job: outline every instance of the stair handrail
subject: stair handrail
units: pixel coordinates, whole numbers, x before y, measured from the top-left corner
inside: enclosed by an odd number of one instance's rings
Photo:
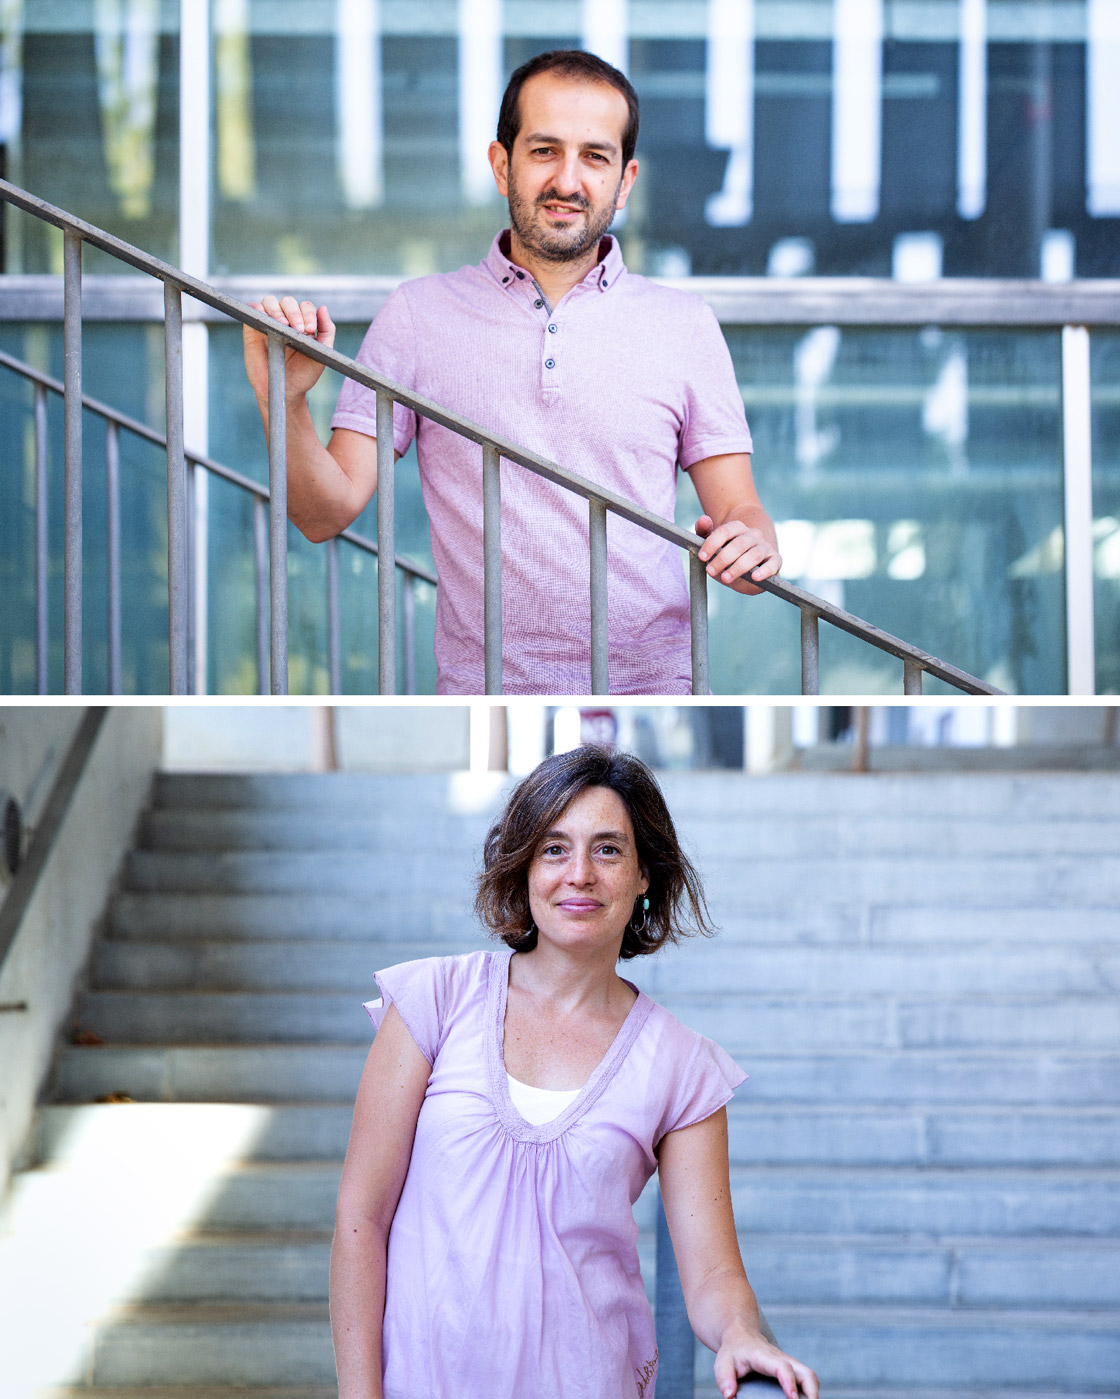
[[[45,803],[0,908],[0,972],[16,938],[41,876],[54,849],[63,824],[109,710],[104,705],[87,708],[81,719],[58,768]],[[0,1006],[0,1010],[26,1010],[24,1003]]]
[[[166,435],[83,392],[82,407],[105,421],[108,488],[108,694],[120,694],[121,650],[119,435],[120,429],[166,450]],[[65,384],[0,349],[0,366],[35,384],[35,443],[37,486],[36,573],[36,664],[39,694],[47,694],[47,549],[45,491],[45,393],[52,392],[65,398]],[[253,497],[258,687],[261,694],[268,693],[267,575],[265,545],[270,488],[208,456],[186,448],[187,466],[202,469]],[[378,545],[351,527],[326,542],[327,578],[328,667],[332,694],[341,692],[341,655],[337,545],[340,539],[377,558]],[[415,613],[415,583],[419,580],[437,586],[436,573],[414,560],[398,553],[393,562],[404,578],[403,600],[405,693],[414,693],[416,668]]]
[[[277,322],[196,277],[1,179],[0,199],[64,231],[65,454],[66,466],[66,692],[81,693],[81,248],[84,241],[164,283],[167,402],[169,620],[171,693],[187,693],[188,674],[189,558],[187,543],[187,488],[183,430],[182,355],[183,293],[266,335],[268,346],[268,410],[271,693],[287,694],[286,455],[285,346],[295,350],[373,391],[376,395],[377,487],[377,542],[383,558],[395,558],[393,404],[397,402],[480,446],[483,451],[484,643],[486,694],[502,692],[501,559],[500,524],[501,459],[513,462],[588,500],[592,694],[609,694],[607,611],[607,511],[681,547],[688,555],[693,694],[709,694],[706,569],[698,556],[702,537],[501,436]],[[1004,692],[779,577],[757,583],[762,590],[799,608],[801,621],[801,693],[819,694],[819,619],[903,661],[903,693],[920,694],[924,672],[967,694],[1000,694]],[[396,615],[395,570],[378,568],[378,653],[380,693],[396,694]]]

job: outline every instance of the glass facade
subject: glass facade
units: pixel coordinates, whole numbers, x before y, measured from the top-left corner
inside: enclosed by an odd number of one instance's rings
[[[1120,158],[1116,154],[1118,56],[1109,37],[1113,0],[639,0],[612,6],[558,0],[211,0],[212,271],[417,273],[452,268],[481,255],[501,214],[484,158],[504,80],[516,65],[544,49],[583,44],[626,67],[642,100],[641,176],[621,235],[632,270],[649,272],[1092,277],[1120,275]],[[0,148],[8,178],[174,261],[178,212],[179,0],[3,0]],[[10,228],[2,263],[6,271],[53,270],[59,257],[51,232],[38,227],[21,240]]]

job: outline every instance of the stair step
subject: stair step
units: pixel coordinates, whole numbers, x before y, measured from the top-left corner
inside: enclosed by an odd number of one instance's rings
[[[796,889],[800,898],[854,898],[873,903],[941,900],[991,906],[1014,900],[1058,907],[1081,904],[1114,907],[1120,900],[1120,857],[1112,853],[1091,855],[1003,856],[965,860],[948,857],[803,858],[784,854],[755,859],[746,834],[742,850],[722,856],[705,853],[701,867],[712,886],[734,888],[745,860],[750,863],[752,896],[777,901]],[[132,851],[126,859],[126,887],[133,891],[237,893],[312,893],[322,884],[325,854],[305,851],[174,852]],[[330,856],[330,878],[336,892],[382,899],[401,897],[416,891],[438,889],[469,892],[478,864],[469,852],[414,852],[411,847],[389,859],[372,859],[368,854],[342,850]]]
[[[1120,1319],[1089,1312],[953,1312],[932,1308],[847,1308],[775,1307],[768,1316],[784,1347],[818,1370],[825,1394],[835,1385],[976,1385],[1060,1387],[1074,1364],[1080,1374],[1100,1377],[1096,1394],[1115,1393],[1114,1378],[1120,1371]],[[258,1305],[223,1306],[135,1307],[96,1331],[91,1378],[96,1385],[329,1383],[334,1371],[327,1308],[318,1304]],[[711,1382],[711,1353],[697,1347],[696,1376],[702,1382]]]
[[[1012,947],[1033,945],[1109,947],[1120,943],[1120,915],[1114,909],[1025,907],[977,908],[937,903],[927,907],[893,907],[829,900],[803,902],[792,896],[770,907],[753,900],[749,913],[737,912],[731,898],[714,907],[722,943],[883,945],[921,943],[938,945],[999,943]],[[147,940],[211,938],[289,940],[316,938],[424,941],[475,937],[479,935],[463,898],[432,898],[424,908],[406,899],[394,903],[390,917],[361,897],[340,896],[327,892],[317,895],[168,894],[124,892],[115,899],[109,916],[111,936]]]
[[[853,994],[841,997],[791,996],[661,996],[661,1003],[688,1024],[717,1041],[732,1054],[750,1054],[783,1043],[796,1043],[803,1049],[1020,1047],[1082,1049],[1113,1047],[1120,1038],[1120,996],[1096,999],[1079,998],[876,1000]],[[102,990],[79,995],[75,1022],[80,1029],[115,1043],[263,1042],[282,1036],[289,1041],[353,1042],[355,997],[351,993]]]
[[[941,1108],[917,1104],[893,1108],[801,1104],[777,1109],[741,1099],[728,1110],[730,1152],[734,1164],[952,1165],[1120,1165],[1120,1114],[1114,1109]],[[180,1130],[190,1136],[216,1131],[245,1144],[241,1160],[342,1160],[350,1133],[352,1102],[258,1105],[226,1103],[51,1104],[39,1110],[36,1158],[49,1163],[73,1160],[93,1143],[106,1152],[129,1150],[129,1141]]]
[[[635,959],[624,968],[625,975],[656,998],[684,994],[710,994],[714,985],[723,994],[756,993],[761,986],[771,995],[827,995],[848,989],[869,997],[959,995],[964,985],[972,996],[1104,996],[1120,1005],[1120,949],[1103,955],[1085,948],[991,949],[951,948],[737,947],[700,941],[683,948],[668,948],[655,958]],[[370,990],[373,971],[430,952],[422,943],[324,939],[286,941],[281,955],[273,943],[209,939],[164,941],[102,940],[94,955],[94,983],[99,988],[227,990]],[[479,940],[446,943],[441,955],[490,945]]]
[[[954,1308],[1035,1307],[1098,1310],[1120,1306],[1120,1242],[1114,1240],[1055,1239],[1034,1243],[996,1238],[910,1239],[763,1236],[744,1232],[738,1238],[749,1276],[764,1307],[797,1304],[843,1305],[866,1304],[923,1305]],[[277,1232],[261,1231],[191,1237],[150,1249],[144,1257],[144,1303],[292,1300],[326,1301],[331,1234],[325,1231]],[[655,1265],[654,1234],[646,1231],[638,1240],[643,1273],[652,1282]]]
[[[923,858],[952,856],[969,860],[994,855],[1059,854],[1083,857],[1115,853],[1120,846],[1120,812],[1110,819],[1053,821],[1030,814],[1016,820],[994,822],[983,814],[949,821],[943,816],[911,812],[906,821],[874,813],[854,823],[846,812],[800,812],[795,819],[752,824],[748,836],[740,824],[697,814],[679,821],[681,837],[707,860],[749,853],[753,859],[797,857],[807,859],[890,854]],[[178,808],[149,810],[141,821],[140,846],[151,852],[318,851],[332,856],[339,851],[381,853],[387,848],[421,847],[428,855],[480,857],[490,817],[483,814],[462,815],[421,809],[371,812],[267,810],[256,807]]]
[[[908,1104],[918,1100],[932,1104],[1013,1106],[1114,1106],[1120,1103],[1120,1053],[1003,1052],[913,1050],[751,1056],[749,1083],[739,1090],[740,1100],[757,1104],[835,1103]],[[162,1046],[63,1046],[56,1069],[56,1090],[62,1101],[91,1101],[115,1093],[140,1101],[352,1101],[373,1032],[360,1006],[354,1004],[354,1045]]]
[[[901,1385],[956,1387],[982,1385],[1061,1390],[1072,1373],[1078,1375],[1077,1387],[1092,1394],[1115,1394],[1115,1377],[1120,1374],[1120,1317],[1090,1312],[956,1312],[916,1308],[771,1308],[767,1315],[784,1348],[816,1369],[826,1396],[845,1385],[864,1387],[860,1392]],[[710,1355],[698,1355],[697,1378],[710,1379]]]
[[[460,891],[444,900],[437,895],[405,894],[394,900],[390,910],[372,906],[366,896],[341,896],[328,892],[317,894],[198,894],[121,893],[112,903],[109,932],[114,939],[174,941],[200,939],[294,941],[306,939],[360,940],[370,944],[402,942],[413,948],[436,944],[426,950],[441,953],[477,946],[481,935],[469,912],[466,893]]]
[[[1120,819],[1120,789],[1112,773],[927,773],[916,779],[912,774],[790,774],[745,777],[741,773],[665,772],[657,776],[677,824],[712,816],[753,818],[783,814],[799,819],[806,813],[834,812],[849,818],[890,814],[961,819],[973,817],[1017,821],[1043,810],[1053,822]],[[387,811],[428,810],[487,816],[513,782],[506,774],[210,774],[159,773],[153,794],[156,807],[337,809],[338,813],[359,818]]]

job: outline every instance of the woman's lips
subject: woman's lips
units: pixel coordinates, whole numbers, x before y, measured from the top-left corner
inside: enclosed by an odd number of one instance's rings
[[[589,911],[601,907],[600,903],[594,900],[578,899],[565,900],[560,902],[559,906],[570,911]]]

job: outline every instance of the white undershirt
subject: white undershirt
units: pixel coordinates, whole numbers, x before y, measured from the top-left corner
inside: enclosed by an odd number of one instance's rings
[[[541,1125],[557,1118],[582,1090],[549,1090],[527,1085],[506,1073],[511,1100],[516,1110],[523,1119],[533,1125]]]

